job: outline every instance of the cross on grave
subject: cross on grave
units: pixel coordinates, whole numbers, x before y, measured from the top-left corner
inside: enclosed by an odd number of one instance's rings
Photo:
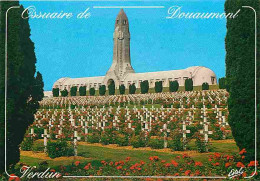
[[[185,121],[183,121],[182,126],[183,141],[183,149],[186,150],[187,141],[186,138],[186,134],[191,132],[189,131],[191,130],[187,130],[186,127]]]
[[[164,122],[163,127],[163,128],[159,130],[164,133],[164,148],[167,148],[168,143],[167,138],[167,133],[171,132],[170,131],[170,129],[167,129],[167,124],[165,123]]]
[[[51,128],[53,127],[52,122],[53,121],[49,121],[48,125],[49,129],[49,132],[51,132]]]
[[[31,128],[30,132],[31,131],[29,134],[31,138],[31,139],[35,136],[34,129],[35,128]]]
[[[55,136],[56,140],[58,137],[59,139],[62,134],[62,127],[60,127],[60,129],[58,131],[58,135]]]
[[[50,138],[50,136],[51,135],[47,134],[47,129],[44,129],[44,134],[43,134],[40,136],[44,138],[44,148],[45,146],[44,151],[46,154],[47,150],[47,138]]]
[[[136,128],[132,128],[132,123],[130,122],[132,121],[128,122],[128,129],[136,130],[134,129]]]
[[[208,141],[208,136],[209,134],[213,134],[213,132],[208,130],[208,125],[206,124],[204,124],[204,129],[199,131],[201,132],[200,133],[204,135],[204,139],[206,146],[206,151],[208,151],[207,145]]]
[[[74,131],[73,141],[74,145],[74,156],[77,156],[77,142],[81,139],[78,135],[78,132],[76,131]]]
[[[228,123],[226,121],[226,117],[224,116],[222,116],[222,120],[223,121],[219,122],[222,127],[228,126]]]

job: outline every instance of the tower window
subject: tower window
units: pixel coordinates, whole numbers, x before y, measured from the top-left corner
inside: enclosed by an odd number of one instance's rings
[[[116,23],[119,24],[119,20],[116,20]]]
[[[125,19],[123,22],[123,24],[126,24],[127,23]]]

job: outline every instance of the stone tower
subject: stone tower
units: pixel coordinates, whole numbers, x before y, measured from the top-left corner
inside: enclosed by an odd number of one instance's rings
[[[128,18],[122,8],[117,16],[115,23],[115,28],[113,36],[114,45],[113,50],[113,61],[111,66],[109,70],[107,71],[105,81],[104,79],[104,84],[108,85],[109,80],[113,80],[117,86],[121,84],[121,82],[128,73],[134,73],[134,70],[131,65],[130,54],[130,38],[129,25]]]

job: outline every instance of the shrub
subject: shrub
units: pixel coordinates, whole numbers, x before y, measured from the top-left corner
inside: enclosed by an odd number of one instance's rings
[[[87,141],[90,143],[99,143],[100,141],[100,135],[96,133],[92,133],[94,134],[89,134],[87,137]]]
[[[109,95],[114,95],[115,93],[115,85],[114,81],[111,81],[111,82],[108,87],[109,91]]]
[[[120,146],[127,146],[128,144],[128,137],[124,135],[120,134],[118,136],[117,134],[116,143],[117,144]]]
[[[145,145],[145,141],[143,138],[142,140],[140,136],[135,136],[133,137],[132,137],[130,141],[131,145],[135,148],[143,147],[147,146]]]
[[[82,86],[79,88],[79,92],[80,96],[86,96],[86,86]]]
[[[28,151],[32,150],[33,142],[33,138],[29,137],[25,137],[22,143],[21,144],[21,150],[26,151]]]
[[[125,88],[124,84],[123,84],[119,86],[119,91],[121,95],[124,94],[125,94]]]
[[[74,151],[72,151],[73,149],[73,147],[68,145],[66,141],[62,141],[52,142],[49,141],[47,144],[47,153],[50,158],[54,158],[64,156],[73,156]]]
[[[94,89],[93,87],[89,89],[90,96],[94,96],[95,94],[95,87]]]
[[[141,84],[141,93],[143,94],[148,93],[149,89],[149,84],[148,80],[144,80],[146,81],[142,81]]]
[[[175,151],[183,151],[183,145],[181,139],[181,134],[177,135],[173,138],[173,140],[169,142],[169,148],[170,148]]]
[[[155,92],[157,93],[161,93],[163,89],[162,81],[157,81],[159,82],[155,82]]]
[[[65,89],[61,91],[61,96],[64,97],[68,96],[68,91]]]
[[[220,78],[219,79],[219,89],[225,89],[226,87],[226,78],[224,77]]]
[[[52,91],[53,97],[59,97],[59,88],[53,88]]]
[[[205,81],[202,85],[202,90],[209,90],[209,84],[206,82]]]
[[[41,143],[35,142],[34,143],[32,146],[32,151],[37,152],[43,152],[44,150],[44,145],[40,142]]]
[[[193,81],[190,77],[189,79],[186,79],[185,82],[185,91],[192,91],[193,89]]]
[[[101,85],[99,88],[99,95],[103,96],[104,94],[105,96],[106,90],[106,86],[105,85]]]
[[[178,81],[170,81],[170,83],[169,88],[170,92],[177,92],[179,88],[179,84]]]
[[[136,90],[136,87],[134,83],[130,85],[129,86],[129,94],[135,94]]]
[[[163,140],[155,139],[150,139],[148,145],[150,147],[154,149],[163,149],[164,147],[164,141]]]
[[[70,95],[72,96],[76,96],[77,91],[77,87],[76,86],[72,86],[70,90]]]

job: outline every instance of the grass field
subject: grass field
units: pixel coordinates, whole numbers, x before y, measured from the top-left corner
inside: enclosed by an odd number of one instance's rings
[[[23,151],[21,153],[21,158],[20,162],[25,163],[29,165],[37,165],[45,160],[49,166],[53,167],[61,165],[69,165],[77,160],[85,162],[96,162],[101,163],[99,162],[103,160],[110,161],[116,161],[123,160],[127,157],[131,157],[131,161],[138,161],[142,160],[147,162],[150,156],[157,156],[161,159],[168,161],[172,160],[175,156],[182,155],[184,152],[196,160],[196,161],[207,162],[208,158],[208,155],[212,154],[216,152],[228,154],[234,154],[238,153],[238,148],[233,140],[222,140],[218,141],[211,141],[211,152],[207,153],[199,153],[193,150],[195,147],[195,142],[193,141],[188,145],[193,151],[183,151],[185,152],[177,151],[171,151],[170,149],[166,149],[154,150],[150,148],[133,148],[129,146],[125,147],[119,147],[115,145],[110,145],[104,146],[100,144],[88,144],[84,142],[80,142],[78,149],[78,157],[63,157],[52,159],[48,158],[44,153],[38,153]],[[42,144],[42,140],[38,140],[36,144]]]

